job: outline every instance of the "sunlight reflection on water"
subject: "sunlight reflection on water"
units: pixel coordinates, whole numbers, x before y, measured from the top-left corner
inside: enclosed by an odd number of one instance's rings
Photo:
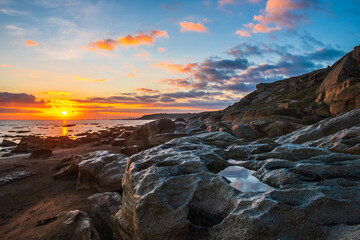
[[[230,166],[223,170],[218,173],[219,175],[223,176],[229,180],[231,182],[230,185],[240,191],[245,192],[266,192],[273,189],[273,188],[263,183],[258,179],[252,175],[253,172],[243,167],[237,166]]]

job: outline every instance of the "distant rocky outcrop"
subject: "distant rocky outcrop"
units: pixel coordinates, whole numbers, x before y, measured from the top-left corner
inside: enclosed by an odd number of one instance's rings
[[[157,113],[155,114],[145,115],[139,118],[136,119],[141,120],[150,120],[165,119],[169,119],[184,118],[188,118],[194,115],[194,113]]]
[[[254,120],[267,120],[268,118],[284,120],[304,124],[314,123],[325,118],[338,115],[360,107],[360,46],[357,46],[332,66],[324,69],[320,69],[303,75],[271,83],[262,83],[257,85],[255,91],[249,94],[239,101],[223,110],[215,112],[205,112],[192,117],[207,121],[228,121],[234,124],[243,123],[248,123]]]

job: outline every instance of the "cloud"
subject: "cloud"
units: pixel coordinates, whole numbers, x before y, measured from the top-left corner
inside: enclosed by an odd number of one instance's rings
[[[161,47],[159,47],[158,50],[160,52],[165,52],[167,50],[165,48]]]
[[[140,91],[141,92],[155,94],[155,93],[159,93],[159,91],[157,90],[155,90],[147,88],[138,88],[134,90],[136,91]]]
[[[251,31],[245,30],[238,30],[234,33],[237,35],[244,37],[251,37],[252,36],[250,32]]]
[[[263,82],[271,82],[294,76],[297,76],[326,66],[329,62],[337,59],[345,54],[345,52],[329,46],[302,54],[294,54],[289,51],[298,51],[293,46],[272,44],[252,44],[243,42],[225,51],[230,55],[235,57],[235,59],[221,59],[217,57],[213,57],[195,65],[191,72],[187,72],[185,77],[172,79],[164,79],[160,81],[166,84],[188,89],[192,89],[212,91],[219,90],[232,91],[236,93],[246,93],[255,89],[256,84]],[[250,62],[245,58],[251,56],[255,56],[264,58],[269,55],[273,61],[266,63],[255,64]]]
[[[181,22],[178,24],[181,26],[181,30],[179,31],[184,32],[190,31],[199,32],[208,32],[208,29],[203,25],[204,24],[191,22],[185,21]]]
[[[5,68],[11,68],[14,66],[7,64],[0,64],[0,67]]]
[[[293,29],[301,23],[308,21],[307,15],[303,11],[311,8],[315,8],[317,1],[297,0],[268,0],[265,8],[260,15],[255,15],[252,19],[258,23],[253,22],[246,24],[242,25],[247,29],[241,29],[235,32],[237,34],[241,36],[245,36],[249,37],[252,33],[268,33],[281,30],[282,28]]]
[[[68,92],[53,90],[49,90],[51,91],[40,92],[41,94],[48,95],[52,95],[63,96],[67,96],[72,94]]]
[[[346,52],[328,47],[324,47],[324,48],[317,49],[316,51],[307,55],[308,58],[319,61],[331,61],[336,60],[340,57],[346,54]]]
[[[134,56],[139,58],[143,58],[148,60],[152,60],[151,58],[151,54],[144,50],[143,49],[141,53],[135,53]]]
[[[27,40],[26,43],[26,45],[31,46],[38,46],[38,43],[34,41],[30,40]]]
[[[36,110],[25,109],[13,108],[0,108],[0,114],[4,114],[19,113],[40,113],[40,111]]]
[[[24,11],[17,10],[13,9],[0,9],[0,13],[11,16],[19,16],[28,14],[28,12]]]
[[[38,101],[34,95],[32,95],[24,93],[14,93],[4,92],[0,92],[0,102],[3,103],[27,103],[34,104],[43,103],[43,101]]]
[[[76,79],[81,81],[96,82],[104,82],[108,80],[106,79],[95,79],[87,78],[83,78],[79,76],[77,76]]]
[[[227,50],[226,53],[233,56],[237,58],[241,58],[253,56],[262,56],[265,54],[270,54],[283,55],[287,54],[290,47],[286,46],[282,46],[275,44],[253,44],[245,42],[241,42],[241,43]]]
[[[169,36],[167,32],[166,31],[158,30],[154,30],[147,34],[140,32],[133,36],[132,35],[128,35],[123,37],[120,37],[118,41],[120,45],[125,46],[131,46],[148,45],[152,45],[156,38],[169,38]]]
[[[93,51],[102,50],[111,51],[118,47],[117,42],[116,40],[112,39],[107,39],[103,40],[99,40],[95,42],[89,42],[86,49]]]
[[[137,77],[136,76],[136,75],[131,73],[127,73],[127,76],[131,78]]]
[[[182,73],[187,73],[194,72],[193,68],[197,66],[197,64],[193,63],[185,64],[187,65],[179,64],[174,64],[171,60],[168,62],[160,62],[151,66],[155,67],[162,68],[167,70],[175,74]]]
[[[170,11],[182,10],[183,8],[183,4],[179,2],[174,2],[167,5],[163,4],[159,4],[161,5],[159,6],[165,10]]]

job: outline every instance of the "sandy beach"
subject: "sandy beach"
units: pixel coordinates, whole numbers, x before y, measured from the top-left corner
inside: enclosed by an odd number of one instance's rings
[[[89,212],[89,204],[86,198],[97,192],[93,189],[77,191],[76,188],[77,175],[53,181],[52,176],[56,171],[52,170],[55,165],[65,157],[71,155],[82,155],[94,151],[115,148],[109,145],[93,147],[90,143],[75,148],[65,149],[57,149],[53,150],[53,156],[45,159],[30,159],[28,154],[25,156],[16,156],[7,158],[3,158],[0,162],[0,172],[2,176],[15,172],[22,171],[30,172],[34,175],[25,178],[12,181],[0,186],[0,200],[1,204],[0,213],[0,235],[2,239],[72,239],[72,233],[71,228],[67,227],[63,224],[64,218],[64,213],[70,210],[79,209]]]

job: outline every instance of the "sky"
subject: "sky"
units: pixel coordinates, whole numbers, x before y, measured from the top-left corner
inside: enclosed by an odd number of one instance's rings
[[[139,117],[145,114],[214,111],[231,105],[256,88],[258,83],[267,83],[306,73],[332,64],[360,43],[360,0],[327,0],[250,0],[162,1],[134,0],[130,1],[102,0],[0,0],[0,119],[122,119]]]

